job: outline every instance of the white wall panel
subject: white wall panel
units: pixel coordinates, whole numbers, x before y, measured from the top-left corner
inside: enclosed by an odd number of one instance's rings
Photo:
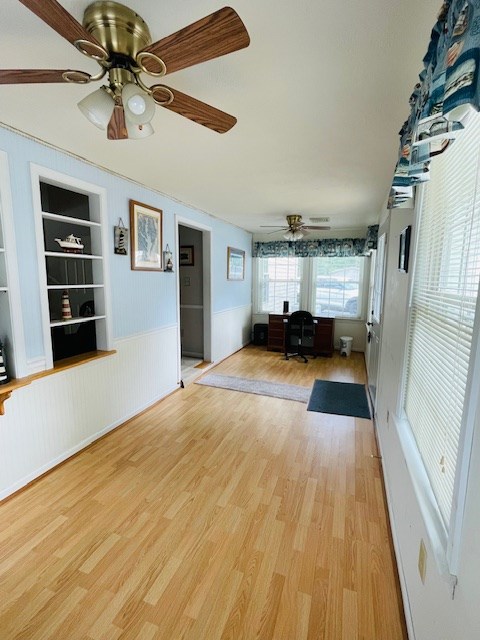
[[[215,363],[227,357],[250,342],[251,336],[252,309],[251,304],[212,314],[213,315],[212,330],[212,358]]]
[[[0,466],[0,499],[6,497],[46,471],[177,388],[176,353],[177,326],[171,326],[160,330],[119,340],[115,344],[117,353],[34,381],[29,385],[14,392],[5,405],[5,414],[0,421],[0,447],[2,462]]]

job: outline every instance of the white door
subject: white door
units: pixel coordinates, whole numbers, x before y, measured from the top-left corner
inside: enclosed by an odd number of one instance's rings
[[[381,323],[383,312],[383,297],[386,250],[386,234],[382,234],[378,240],[376,255],[374,257],[374,262],[371,266],[371,281],[369,295],[369,305],[367,313],[367,321],[366,325],[367,335],[366,360],[368,387],[374,409],[376,408],[376,394],[378,378],[378,372],[381,338]]]

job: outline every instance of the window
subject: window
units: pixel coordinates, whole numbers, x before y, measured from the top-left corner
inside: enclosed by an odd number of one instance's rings
[[[469,128],[447,151],[432,162],[430,182],[424,186],[422,207],[417,230],[417,248],[407,340],[407,361],[404,394],[404,408],[433,491],[446,531],[450,528],[460,442],[468,418],[464,409],[469,379],[470,359],[480,272],[480,202],[476,192],[479,172],[480,122],[478,117],[469,122]]]
[[[382,234],[378,239],[377,252],[375,262],[375,271],[373,288],[371,318],[376,323],[380,323],[382,314],[385,271],[385,255],[386,235]]]
[[[302,259],[293,257],[280,257],[278,258],[264,258],[258,259],[258,277],[257,308],[259,313],[282,313],[283,309],[283,301],[289,301],[289,311],[295,311],[300,309],[301,292],[302,282]]]
[[[256,270],[255,313],[283,313],[283,302],[289,300],[289,312],[301,309],[310,311],[315,315],[324,315],[354,319],[362,318],[365,268],[366,257],[323,257],[317,258],[279,257],[277,258],[259,258],[255,260]]]
[[[314,311],[315,315],[333,314],[338,317],[347,317],[356,318],[360,317],[362,308],[363,270],[365,258],[361,257],[353,257],[337,258],[322,257],[314,259]]]

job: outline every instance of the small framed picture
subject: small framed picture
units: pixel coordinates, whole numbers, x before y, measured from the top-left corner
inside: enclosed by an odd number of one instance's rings
[[[130,220],[131,242],[131,270],[147,270],[162,271],[162,211],[136,201],[130,199]]]
[[[179,262],[180,266],[194,266],[194,246],[190,245],[180,246],[180,253]]]
[[[411,226],[407,226],[400,234],[399,247],[399,251],[398,270],[404,273],[408,273],[409,258],[410,246],[411,230]]]
[[[227,253],[227,280],[243,280],[245,275],[245,251],[237,249],[228,246]]]

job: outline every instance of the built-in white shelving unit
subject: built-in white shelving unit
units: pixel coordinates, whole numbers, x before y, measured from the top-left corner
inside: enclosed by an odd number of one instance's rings
[[[109,325],[108,298],[104,258],[107,244],[105,238],[105,203],[102,189],[35,166],[32,170],[32,181],[37,212],[37,244],[39,255],[39,265],[46,350],[46,363],[48,369],[57,361],[98,350],[105,351],[111,349]],[[72,234],[84,246],[80,248],[73,245],[65,251],[56,240],[64,240]],[[72,318],[62,317],[62,297],[68,296]]]

